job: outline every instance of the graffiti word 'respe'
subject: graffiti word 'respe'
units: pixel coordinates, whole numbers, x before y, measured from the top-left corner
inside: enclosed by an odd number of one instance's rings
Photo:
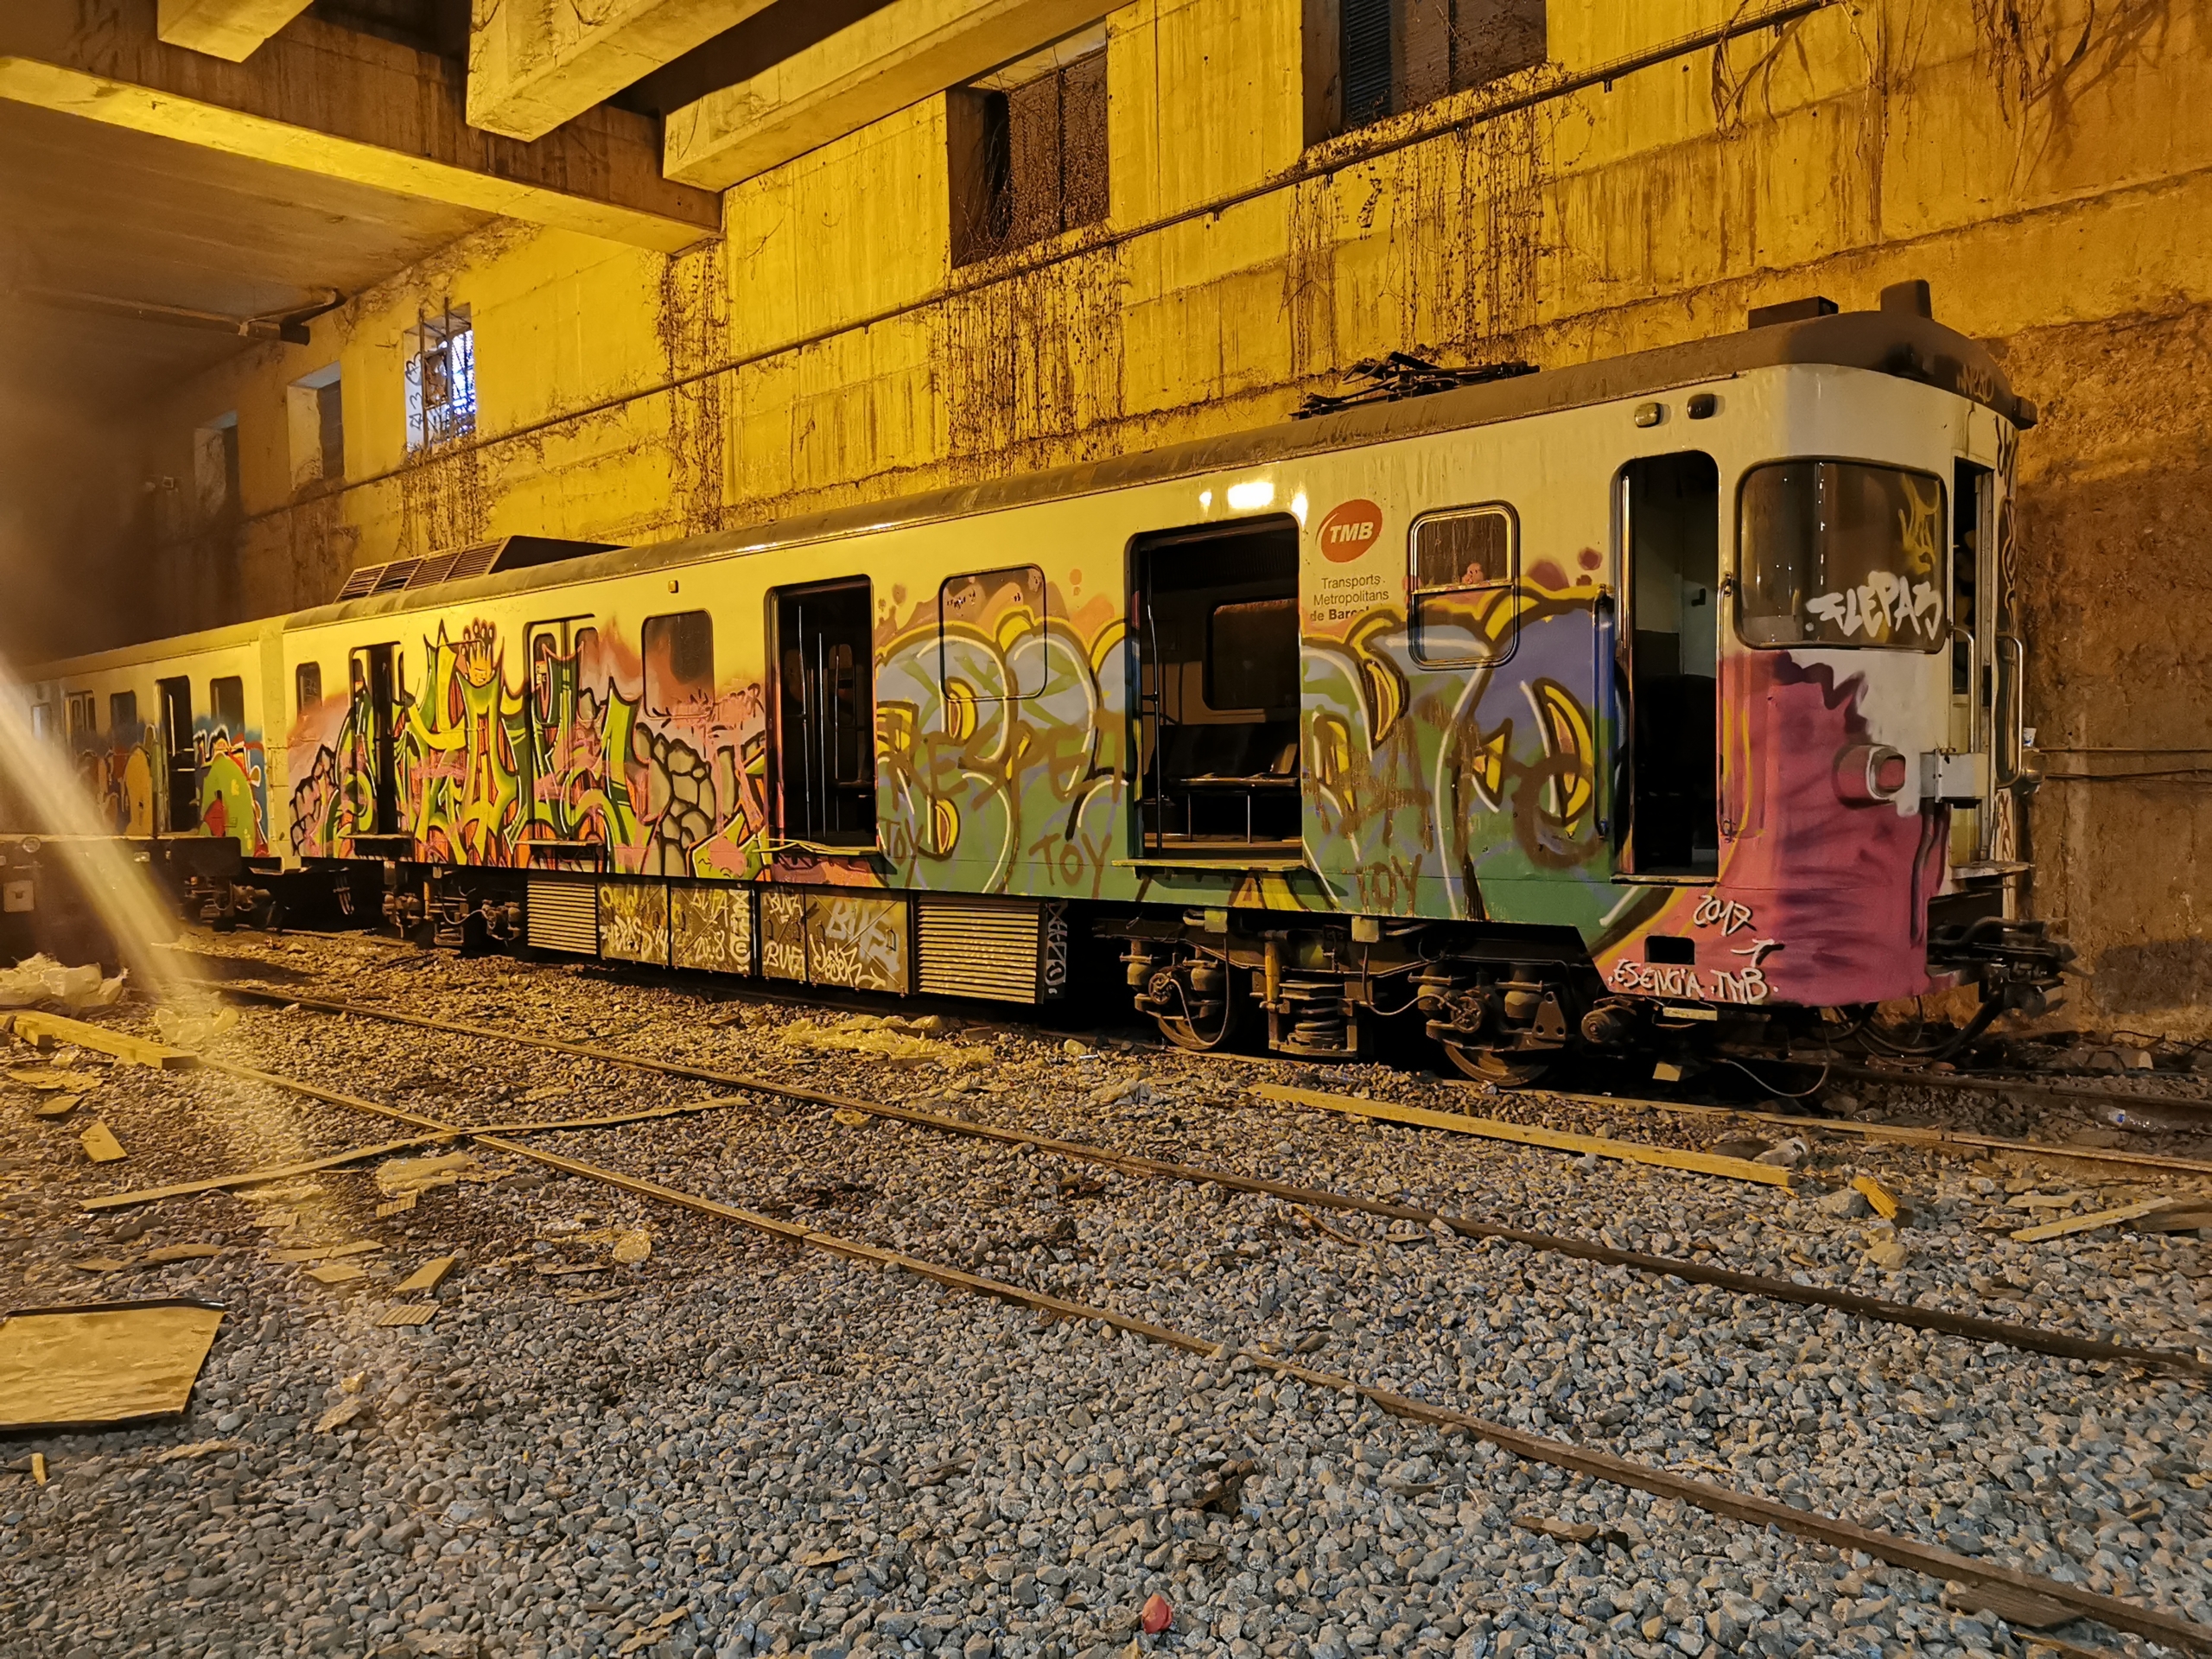
[[[1323,519],[1316,533],[1319,550],[1331,563],[1348,563],[1359,557],[1379,543],[1382,522],[1382,509],[1372,500],[1359,499],[1341,503]]]

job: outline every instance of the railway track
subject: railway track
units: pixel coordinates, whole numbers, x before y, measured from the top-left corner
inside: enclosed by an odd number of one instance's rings
[[[1232,1170],[1165,1160],[916,1109],[907,1106],[551,1038],[258,988],[228,988],[245,999],[392,1023],[486,1042],[502,1042],[742,1091],[749,1098],[584,1118],[463,1125],[213,1056],[207,1064],[241,1080],[408,1125],[426,1139],[471,1139],[495,1151],[731,1224],[785,1245],[910,1273],[950,1288],[1014,1302],[1053,1317],[1086,1319],[1185,1351],[1225,1357],[1218,1339],[791,1221],[531,1145],[523,1136],[668,1120],[682,1110],[742,1109],[765,1098],[826,1110],[864,1111],[940,1135],[983,1140],[1107,1166],[1141,1178],[1209,1184],[1298,1205],[1417,1224],[1669,1278],[2061,1357],[2201,1373],[2194,1357],[1909,1306],[1670,1258],[1616,1250],[1585,1240],[1497,1225],[1471,1217],[1251,1177]],[[1741,1522],[1774,1526],[1986,1592],[2031,1594],[2126,1630],[2183,1647],[2212,1643],[2212,1632],[2162,1612],[1787,1504],[1497,1422],[1249,1347],[1241,1355],[1255,1370],[1358,1397],[1394,1415],[1470,1433],[1529,1460],[1687,1502]],[[202,1181],[156,1190],[165,1196],[215,1185]]]

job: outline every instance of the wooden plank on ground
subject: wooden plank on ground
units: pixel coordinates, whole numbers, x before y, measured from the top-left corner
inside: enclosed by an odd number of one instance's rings
[[[428,1259],[393,1290],[397,1295],[434,1291],[455,1265],[457,1258],[450,1254]]]
[[[35,1011],[24,1011],[14,1015],[13,1030],[18,1037],[35,1043],[42,1037],[107,1054],[127,1063],[168,1070],[190,1069],[200,1062],[194,1055],[92,1023]]]
[[[79,1135],[80,1142],[87,1157],[96,1164],[119,1160],[126,1157],[125,1150],[103,1121],[96,1120]]]
[[[1563,1131],[1270,1084],[1260,1084],[1250,1091],[1262,1096],[1383,1121],[1440,1129],[1563,1152],[1586,1154],[1785,1187],[1791,1186],[1790,1171],[1749,1160]]]
[[[1862,1174],[1851,1181],[1850,1187],[1861,1194],[1876,1214],[1885,1219],[1894,1221],[1897,1218],[1900,1210],[1899,1201],[1876,1178]]]
[[[2114,1225],[2152,1216],[2178,1207],[2181,1201],[2171,1197],[2154,1198],[2103,1211],[2077,1215],[2013,1231],[2010,1236],[2015,1242],[2040,1242]]]

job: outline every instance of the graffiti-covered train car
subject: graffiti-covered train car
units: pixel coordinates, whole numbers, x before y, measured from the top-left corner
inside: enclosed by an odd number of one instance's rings
[[[284,712],[268,702],[280,658],[282,622],[270,620],[124,647],[41,666],[31,686],[33,722],[65,748],[101,820],[119,837],[179,837],[233,841],[245,857],[267,856],[271,849],[270,801],[282,798]]]
[[[1864,314],[1809,304],[1739,334],[1588,365],[1362,404],[1258,431],[726,534],[373,595],[289,618],[273,683],[294,693],[274,844],[287,861],[383,866],[391,919],[454,943],[490,941],[814,983],[1035,1001],[1065,987],[1071,961],[1116,956],[1138,1005],[1178,1043],[1212,1046],[1255,1019],[1275,1049],[1319,1057],[1365,1052],[1382,1021],[1411,1020],[1470,1071],[1512,1075],[1562,1052],[1981,983],[1989,1011],[2033,1001],[2063,951],[2021,917],[2021,643],[2010,587],[2012,458],[2031,416],[1983,350],[1929,318],[1922,284]]]

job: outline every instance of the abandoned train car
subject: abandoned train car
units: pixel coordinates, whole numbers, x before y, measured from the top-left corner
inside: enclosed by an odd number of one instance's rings
[[[1207,1047],[1258,1019],[1274,1049],[1317,1057],[1366,1052],[1382,1021],[1408,1020],[1477,1075],[1521,1075],[1553,1055],[1980,983],[1986,1012],[2037,1003],[2063,951],[2022,915],[2028,867],[2018,842],[2024,656],[2011,589],[2009,495],[2016,440],[2034,420],[1985,351],[1929,318],[1924,284],[1904,284],[1872,313],[1783,307],[1742,334],[1344,409],[1255,432],[732,533],[430,580],[416,563],[356,574],[358,596],[271,623],[42,668],[34,696],[126,836],[230,837],[248,901],[290,876],[374,874],[389,922],[449,944],[499,944],[804,982],[1031,1001],[1059,992],[1074,961],[1117,956],[1136,1001],[1175,1042]]]

